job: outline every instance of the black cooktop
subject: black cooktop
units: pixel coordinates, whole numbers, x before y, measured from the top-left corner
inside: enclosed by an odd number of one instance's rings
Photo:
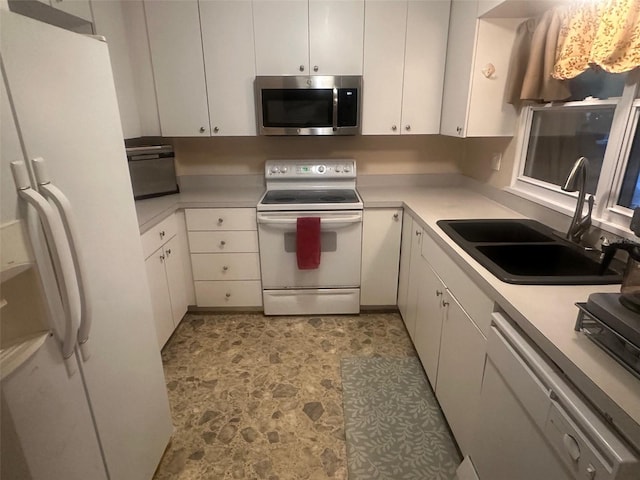
[[[358,203],[359,199],[355,191],[350,189],[309,190],[298,190],[288,189],[286,190],[271,190],[266,193],[261,203],[264,204],[313,204],[334,203]]]

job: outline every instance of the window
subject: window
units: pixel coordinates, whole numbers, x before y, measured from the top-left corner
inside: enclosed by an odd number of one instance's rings
[[[640,100],[638,94],[640,83],[640,71],[634,71],[627,74],[609,74],[604,72],[588,71],[570,81],[571,98],[567,101],[523,107],[519,135],[519,160],[515,169],[512,190],[539,203],[566,213],[572,213],[575,208],[577,194],[562,191],[562,187],[575,161],[582,155],[589,160],[589,166],[586,190],[595,197],[594,222],[622,234],[627,232],[633,209],[640,206],[640,134],[637,127],[640,116]]]

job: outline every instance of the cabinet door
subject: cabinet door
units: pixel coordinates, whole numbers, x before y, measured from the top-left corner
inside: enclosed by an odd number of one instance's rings
[[[145,0],[145,9],[160,120],[162,136],[210,136],[210,129],[198,6],[197,0],[177,0],[171,1]]]
[[[443,297],[445,307],[443,321],[436,389],[436,395],[459,446],[463,454],[468,454],[475,428],[483,373],[485,364],[486,340],[480,331],[451,294],[447,290]]]
[[[470,79],[475,46],[478,0],[452,0],[449,27],[449,39],[447,47],[441,124],[440,132],[444,135],[465,137],[466,131],[467,106],[469,101]]]
[[[403,216],[402,233],[400,255],[399,277],[398,282],[398,307],[402,317],[406,318],[408,313],[407,308],[408,303],[409,279],[411,260],[411,247],[413,227],[413,221],[410,215],[404,212]]]
[[[176,236],[164,245],[165,270],[171,306],[172,318],[172,324],[175,329],[186,313],[188,307],[187,292],[187,288],[184,281],[185,277],[185,269],[180,255],[179,238]]]
[[[383,306],[396,305],[397,298],[399,260],[401,233],[401,209],[365,209],[363,219],[362,247],[361,288],[361,305],[370,305]]]
[[[388,135],[400,133],[404,66],[405,37],[407,17],[407,2],[390,0],[367,0],[365,6],[364,49],[364,74],[362,116],[362,133],[368,135]]]
[[[174,331],[174,325],[169,290],[166,277],[164,261],[165,257],[162,247],[151,255],[145,262],[148,282],[150,290],[153,310],[153,315],[158,344],[161,349]]]
[[[199,2],[209,110],[212,135],[235,136],[256,134],[253,80],[255,76],[255,57],[253,33],[252,0],[202,0]]]
[[[253,0],[253,14],[255,41],[256,69],[256,75],[297,75],[309,73],[308,6],[307,0]]]
[[[407,299],[407,315],[403,318],[405,325],[412,340],[415,344],[415,328],[417,313],[417,301],[421,291],[420,280],[421,269],[417,267],[422,260],[421,253],[421,244],[424,231],[416,222],[413,222],[410,262],[412,266],[409,273],[409,277]]]
[[[417,300],[414,345],[432,387],[436,390],[443,314],[443,298],[445,287],[441,280],[422,256],[418,261],[419,275],[419,292]]]
[[[402,93],[402,134],[436,134],[440,132],[440,119],[448,32],[450,0],[425,1],[421,0],[409,0],[408,6],[404,63],[404,81]]]
[[[364,17],[364,0],[309,0],[309,42],[310,74],[327,75],[362,75],[362,64]]]

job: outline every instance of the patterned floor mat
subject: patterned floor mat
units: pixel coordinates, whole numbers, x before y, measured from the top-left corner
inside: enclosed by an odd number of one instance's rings
[[[341,366],[349,480],[375,479],[402,480],[450,480],[455,478],[455,471],[461,460],[445,420],[418,359],[414,357],[402,358],[371,358],[356,357],[342,359]]]

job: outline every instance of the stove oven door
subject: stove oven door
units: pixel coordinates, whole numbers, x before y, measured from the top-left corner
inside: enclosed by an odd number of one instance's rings
[[[263,289],[332,288],[358,288],[360,284],[362,219],[362,211],[303,211],[299,212],[259,212],[258,224]],[[298,270],[296,252],[296,223],[298,217],[321,217],[321,252],[320,265],[316,270]]]

